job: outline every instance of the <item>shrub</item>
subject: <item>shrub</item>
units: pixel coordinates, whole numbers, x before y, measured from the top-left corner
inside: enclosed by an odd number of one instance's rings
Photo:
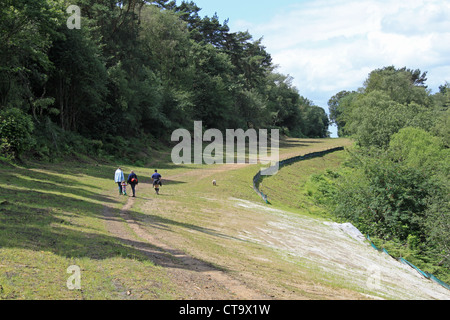
[[[427,168],[432,169],[437,168],[440,163],[446,156],[443,141],[422,129],[410,127],[407,127],[402,129],[397,133],[392,136],[389,147],[392,158],[397,161],[403,161],[406,165],[417,168]]]
[[[1,142],[0,151],[3,156],[7,157],[18,158],[25,151],[29,150],[34,145],[35,141],[32,135],[34,128],[33,122],[31,117],[25,114],[20,109],[14,108],[1,111],[0,114],[0,132]]]

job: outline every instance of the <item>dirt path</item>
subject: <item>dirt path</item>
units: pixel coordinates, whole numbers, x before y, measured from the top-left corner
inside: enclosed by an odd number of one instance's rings
[[[178,249],[171,247],[143,228],[138,221],[133,218],[128,212],[133,208],[136,198],[130,197],[120,212],[120,217],[113,215],[110,207],[105,207],[104,213],[107,223],[108,231],[113,235],[125,243],[140,251],[144,254],[156,265],[164,267],[175,285],[179,288],[177,299],[214,300],[225,300],[229,299],[248,300],[255,300],[268,299],[269,297],[249,288],[238,280],[234,278],[224,270],[220,270],[207,262],[193,257]],[[181,175],[191,176],[212,174],[218,170],[191,170]],[[139,192],[144,195],[153,191],[150,185],[142,185]],[[179,176],[166,177],[170,179],[178,178]],[[219,170],[230,170],[228,166]]]

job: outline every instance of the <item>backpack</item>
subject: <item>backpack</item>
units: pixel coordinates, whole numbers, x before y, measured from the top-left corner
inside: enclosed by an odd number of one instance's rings
[[[136,177],[134,177],[131,179],[131,183],[136,184],[138,184],[138,181]]]

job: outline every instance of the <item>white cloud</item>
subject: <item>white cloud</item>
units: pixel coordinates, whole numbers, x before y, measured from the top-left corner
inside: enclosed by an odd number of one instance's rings
[[[250,33],[256,37],[264,36],[263,44],[272,55],[275,64],[281,65],[279,71],[294,77],[294,84],[304,96],[325,108],[329,98],[341,90],[355,90],[362,85],[370,72],[375,69],[391,65],[428,71],[428,84],[435,92],[440,84],[450,81],[449,69],[450,63],[450,2],[434,0],[411,0],[403,2],[396,0],[367,0],[363,1],[325,0],[303,2],[286,7],[276,12],[271,20],[263,24],[251,24],[241,20],[234,24],[239,30],[248,29]]]
[[[409,35],[413,35],[429,33],[434,33],[439,30],[450,30],[450,22],[449,18],[450,14],[450,2],[446,1],[428,1],[425,3],[420,2],[413,6],[404,8],[394,14],[388,14],[382,18],[382,28],[388,32],[392,32]]]

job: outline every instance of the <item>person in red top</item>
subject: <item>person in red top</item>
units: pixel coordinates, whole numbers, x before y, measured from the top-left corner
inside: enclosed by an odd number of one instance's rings
[[[132,170],[128,177],[127,182],[131,187],[133,195],[131,196],[134,197],[135,197],[135,188],[137,184],[138,186],[138,177]]]

